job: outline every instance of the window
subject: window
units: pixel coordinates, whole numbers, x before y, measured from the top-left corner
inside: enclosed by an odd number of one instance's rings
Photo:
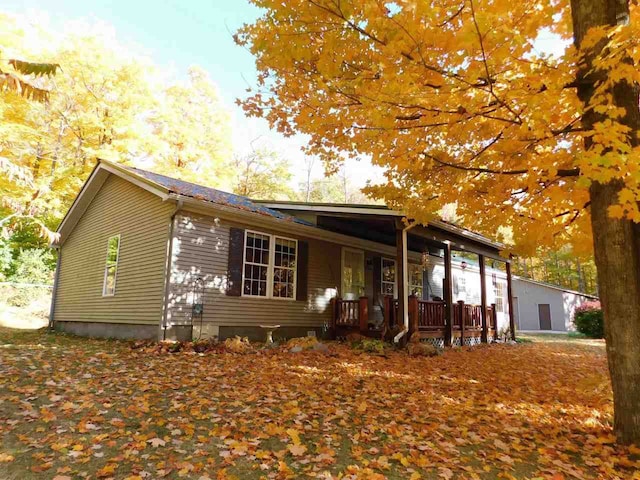
[[[414,295],[421,299],[423,298],[423,266],[418,264],[408,264],[409,282],[409,288],[410,294]]]
[[[103,296],[111,296],[115,295],[117,273],[119,253],[120,235],[110,236],[108,240],[107,252],[103,285]]]
[[[247,232],[245,240],[244,275],[243,289],[244,295],[253,296],[267,296],[267,292],[270,252],[270,236],[251,232]]]
[[[385,258],[381,258],[381,293],[384,295],[388,295],[395,296],[396,288],[396,264],[395,260]]]
[[[246,230],[245,235],[244,264],[243,269],[243,296],[291,299],[295,299],[296,287],[297,241],[292,239]]]
[[[457,289],[457,294],[456,301],[467,301],[467,279],[464,271],[458,272],[455,276],[456,285]]]
[[[497,279],[497,276],[494,274],[492,274],[492,278],[494,290],[495,300],[494,300],[496,307],[496,312],[502,313],[505,311],[504,304],[504,285],[502,281]]]
[[[278,237],[275,237],[274,279],[273,286],[273,296],[280,298],[295,298],[295,283],[296,263],[297,241]]]

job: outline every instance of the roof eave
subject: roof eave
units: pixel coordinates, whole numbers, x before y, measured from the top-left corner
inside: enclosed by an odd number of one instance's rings
[[[252,200],[255,202],[263,205],[269,208],[276,209],[314,212],[337,213],[348,214],[402,217],[406,216],[403,212],[390,209],[384,206],[349,205],[313,203],[268,201]],[[427,223],[432,226],[483,244],[502,251],[506,246],[500,242],[496,242],[484,236],[466,229],[455,226],[439,220],[432,220]]]

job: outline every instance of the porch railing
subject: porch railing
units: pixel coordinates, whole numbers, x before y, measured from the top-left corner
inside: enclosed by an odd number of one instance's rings
[[[368,327],[368,297],[360,297],[359,299],[351,300],[336,298],[331,299],[332,309],[332,316],[333,328],[337,330],[366,330]]]
[[[454,304],[454,314],[453,329],[462,329],[463,325],[465,330],[481,330],[482,326],[482,309],[481,305],[467,304],[461,301]]]
[[[439,331],[444,329],[446,325],[446,313],[445,302],[439,301],[429,301],[417,300],[417,322],[418,330],[433,331]]]
[[[351,331],[358,331],[364,334],[377,335],[403,328],[402,321],[398,313],[398,300],[386,295],[382,305],[383,310],[384,324],[382,329],[370,330],[369,322],[368,297],[350,300],[335,298],[331,299],[332,317],[332,327],[336,335],[340,336]],[[494,304],[486,307],[486,333],[483,328],[482,305],[469,304],[459,301],[453,305],[452,319],[450,330],[453,334],[462,338],[466,336],[482,336],[483,341],[491,335],[496,336],[496,309]],[[446,303],[442,301],[427,301],[421,300],[411,295],[408,299],[408,312],[410,328],[410,332],[422,332],[428,336],[441,336],[447,337],[447,310]]]

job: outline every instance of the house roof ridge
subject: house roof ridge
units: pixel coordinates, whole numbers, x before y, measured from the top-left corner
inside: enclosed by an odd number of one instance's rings
[[[259,214],[273,217],[282,220],[286,220],[305,225],[310,225],[310,223],[296,217],[265,206],[255,202],[247,197],[189,181],[132,166],[116,163],[106,160],[100,160],[100,162],[130,174],[143,181],[150,182],[168,192],[216,204],[223,205]]]
[[[151,171],[106,160],[100,158],[100,162],[134,175],[143,181],[149,182],[169,192],[222,205],[224,205],[306,225],[314,225],[294,215],[277,210],[279,205],[285,211],[287,206],[294,207],[325,208],[367,210],[373,210],[393,216],[406,216],[403,212],[390,209],[387,205],[371,204],[356,204],[342,203],[255,199],[162,174]],[[489,244],[497,248],[504,248],[503,244],[481,234],[441,218],[437,218],[429,222],[434,226],[449,230]]]

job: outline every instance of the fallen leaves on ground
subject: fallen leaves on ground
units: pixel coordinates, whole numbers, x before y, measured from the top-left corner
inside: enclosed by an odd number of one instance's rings
[[[529,479],[638,478],[638,448],[617,447],[610,425],[612,406],[604,349],[567,343],[480,346],[472,349],[449,350],[439,357],[417,358],[392,350],[384,357],[364,353],[344,345],[330,344],[330,352],[308,350],[293,355],[286,348],[257,350],[248,355],[225,352],[155,354],[118,342],[83,339],[40,333],[20,333],[0,329],[0,476],[25,479],[31,478],[228,479],[342,478],[347,479],[405,478],[414,479]]]

